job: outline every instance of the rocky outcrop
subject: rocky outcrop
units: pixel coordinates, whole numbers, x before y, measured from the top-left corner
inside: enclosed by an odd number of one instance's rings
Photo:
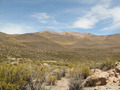
[[[115,69],[120,75],[120,62],[117,62],[115,65]]]
[[[117,62],[115,65],[115,69],[113,69],[106,71],[102,71],[98,69],[92,70],[93,72],[93,74],[86,79],[83,84],[84,87],[97,86],[105,85],[109,85],[115,83],[120,83],[120,62]]]
[[[84,85],[85,87],[92,86],[106,85],[107,84],[107,80],[109,76],[109,73],[100,71],[99,72],[95,72],[94,74],[90,76],[84,81]]]

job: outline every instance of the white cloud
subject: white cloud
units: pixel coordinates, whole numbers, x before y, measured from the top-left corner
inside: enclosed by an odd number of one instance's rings
[[[34,13],[32,16],[40,20],[52,18],[52,17],[47,14],[48,13],[42,12],[44,13],[40,12],[38,13]]]
[[[33,29],[32,27],[19,25],[15,24],[7,23],[9,24],[1,25],[0,32],[3,32],[9,34],[19,34],[28,33],[26,32],[30,30]]]
[[[112,30],[120,28],[120,22],[115,24],[114,24],[108,27],[103,28],[101,31]]]
[[[79,19],[75,22],[73,27],[78,28],[89,29],[93,28],[94,24],[98,21],[94,18],[83,18]]]
[[[51,16],[44,12],[38,12],[40,13],[35,13],[31,15],[33,17],[37,19],[40,23],[47,24],[58,24],[58,23],[55,19],[55,18]]]
[[[120,27],[120,7],[116,7],[110,8],[111,2],[111,0],[101,0],[101,4],[99,4],[91,8],[90,11],[89,11],[85,14],[86,15],[76,21],[73,26],[75,28],[77,28],[90,29],[94,28],[97,23],[104,20],[108,20],[108,21],[108,22],[113,21],[111,22],[111,26],[106,27],[101,30],[106,30],[115,29],[119,27]],[[109,21],[108,19],[109,19],[111,20]]]

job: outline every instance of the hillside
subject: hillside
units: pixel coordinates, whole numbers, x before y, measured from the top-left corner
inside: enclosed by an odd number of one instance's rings
[[[110,58],[115,59],[119,57],[120,51],[120,41],[119,43],[120,34],[117,34],[105,36],[101,36],[95,35],[88,33],[81,33],[69,31],[61,32],[63,33],[58,33],[50,31],[41,31],[43,32],[32,33],[13,35],[9,35],[4,33],[0,33],[0,49],[1,57],[10,57],[29,58],[38,58],[42,60],[79,60],[83,60],[83,58],[87,60],[90,58],[91,58],[94,60],[100,60],[104,58]]]
[[[61,33],[58,33],[50,31],[43,31],[41,32],[35,33],[49,39],[50,40],[51,40],[63,46],[71,47],[76,48],[82,48],[80,47],[85,48],[90,48],[88,47],[93,48],[102,48],[115,47],[119,47],[120,45],[119,39],[117,38],[120,38],[120,34],[111,35],[105,36],[95,35],[88,33],[82,33],[70,31],[66,31]]]
[[[115,90],[119,89],[120,75],[120,41],[119,43],[120,34],[117,34],[105,36],[99,36],[88,33],[81,33],[68,31],[60,33],[58,33],[50,31],[41,31],[43,32],[32,33],[11,35],[3,33],[0,33],[0,81],[1,85],[0,86],[1,90],[29,90],[27,89],[34,90],[104,90]]]

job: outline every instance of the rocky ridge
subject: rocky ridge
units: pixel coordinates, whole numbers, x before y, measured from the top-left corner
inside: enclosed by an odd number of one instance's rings
[[[107,71],[102,71],[98,69],[95,69],[91,71],[95,72],[85,80],[83,84],[85,88],[86,87],[88,87],[84,89],[87,90],[120,90],[120,62],[118,62],[115,64],[115,68]],[[91,87],[93,88],[90,88]]]

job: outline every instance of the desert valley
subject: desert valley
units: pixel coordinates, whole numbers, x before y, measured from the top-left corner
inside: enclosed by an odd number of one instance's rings
[[[0,81],[1,85],[0,86],[1,90],[19,90],[17,89],[24,90],[83,90],[109,90],[106,88],[110,88],[113,90],[119,90],[120,74],[120,44],[119,40],[120,38],[120,34],[106,35],[95,35],[88,33],[82,33],[70,31],[66,31],[61,33],[52,32],[47,30],[48,31],[43,31],[34,33],[20,34],[6,34],[1,32],[0,35],[0,70]]]

